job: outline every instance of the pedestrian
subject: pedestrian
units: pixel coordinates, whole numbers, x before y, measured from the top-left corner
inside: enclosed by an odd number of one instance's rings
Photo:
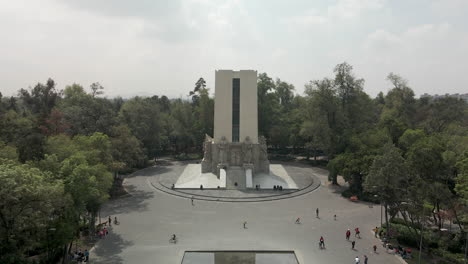
[[[355,241],[353,239],[352,244],[352,248],[354,251],[355,247]]]
[[[355,230],[355,237],[361,238],[360,237],[360,231],[358,227],[356,227]]]
[[[374,253],[376,253],[377,247],[378,246],[374,245],[373,248]]]
[[[247,229],[246,224],[247,224],[246,220],[243,224],[243,228],[246,229]]]
[[[323,249],[325,248],[324,240],[323,236],[321,236],[319,242],[320,248]]]
[[[376,238],[377,238],[378,232],[378,227],[375,227],[374,232]]]
[[[84,262],[88,262],[89,258],[89,251],[86,249],[85,248],[84,255],[85,259]]]
[[[194,206],[194,199],[192,195],[191,200],[191,205]]]
[[[316,217],[319,218],[319,208],[317,208],[316,211]]]
[[[368,258],[365,254],[364,257],[364,264],[368,264]]]
[[[349,240],[351,232],[350,233],[350,229],[347,229],[346,234],[346,240]]]
[[[360,260],[358,256],[356,256],[355,261],[356,264],[359,264],[360,262]]]
[[[108,216],[108,225],[111,226],[112,222],[111,216]]]
[[[336,221],[336,213],[334,216],[334,220]]]
[[[103,230],[104,237],[108,235],[108,232],[106,227],[104,227]]]

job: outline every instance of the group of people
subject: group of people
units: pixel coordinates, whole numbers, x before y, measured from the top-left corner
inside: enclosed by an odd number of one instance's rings
[[[284,188],[280,185],[274,185],[273,188],[273,190],[278,190],[282,191],[283,189]]]
[[[359,258],[360,257],[356,256],[355,261],[356,264],[360,264],[361,263]],[[365,254],[364,256],[364,264],[367,264],[368,262],[368,258]]]
[[[100,238],[105,238],[109,233],[109,232],[106,226],[112,227],[112,219],[111,216],[108,216],[108,221],[104,222],[104,223],[97,226],[96,235]],[[120,223],[117,219],[117,217],[114,217],[114,222],[113,222],[115,225],[119,225]]]
[[[79,263],[84,262],[88,262],[89,258],[89,252],[86,248],[83,253],[80,248],[80,250],[79,251],[75,251],[74,253],[69,255],[70,260],[75,261]]]
[[[98,237],[101,238],[105,238],[108,234],[109,233],[106,227],[101,228],[103,229],[98,229],[96,232]]]

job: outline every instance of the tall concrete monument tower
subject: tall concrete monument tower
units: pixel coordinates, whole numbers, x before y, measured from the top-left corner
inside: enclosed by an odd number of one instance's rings
[[[211,172],[221,177],[223,173],[227,172],[226,180],[227,184],[232,183],[239,188],[252,187],[252,178],[255,173],[269,173],[269,164],[265,139],[262,137],[258,138],[258,113],[257,90],[257,72],[253,70],[242,70],[238,71],[226,70],[217,70],[215,74],[215,99],[214,134],[213,138],[207,136],[204,145],[204,157],[202,161],[202,173]]]

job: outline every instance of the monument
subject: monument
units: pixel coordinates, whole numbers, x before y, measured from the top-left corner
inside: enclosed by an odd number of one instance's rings
[[[204,157],[200,164],[188,164],[173,186],[174,189],[218,189],[222,190],[231,189],[247,189],[254,188],[271,190],[278,186],[287,189],[297,189],[297,185],[281,164],[270,165],[267,153],[267,146],[265,138],[258,136],[258,113],[257,90],[257,72],[253,70],[242,70],[238,71],[226,70],[216,70],[215,78],[214,133],[212,138],[207,134],[203,144],[204,152]]]
[[[233,182],[235,186],[251,188],[253,175],[257,173],[269,173],[269,165],[266,142],[263,137],[258,137],[258,112],[257,89],[257,72],[253,70],[242,70],[238,71],[226,70],[217,70],[215,74],[214,138],[207,135],[204,144],[204,157],[201,163],[201,167],[202,173],[210,172],[216,174],[219,178],[225,171],[227,174],[227,182]]]

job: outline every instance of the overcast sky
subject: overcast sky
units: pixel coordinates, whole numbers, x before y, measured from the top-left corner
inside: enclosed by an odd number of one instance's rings
[[[212,0],[163,1],[149,0],[0,0],[0,91],[5,95],[14,95],[19,88],[27,88],[50,77],[57,81],[59,89],[76,82],[87,88],[94,82],[100,82],[105,88],[105,96],[164,95],[171,97],[185,97],[199,77],[204,77],[209,87],[214,88],[214,73],[216,69],[253,69],[294,84],[297,93],[302,94],[306,83],[311,80],[332,77],[335,64],[346,61],[352,65],[357,76],[366,79],[365,91],[374,97],[379,91],[387,92],[390,86],[385,79],[389,72],[394,72],[406,78],[416,94],[468,93],[468,0],[337,0],[333,1],[251,0],[216,1]]]

